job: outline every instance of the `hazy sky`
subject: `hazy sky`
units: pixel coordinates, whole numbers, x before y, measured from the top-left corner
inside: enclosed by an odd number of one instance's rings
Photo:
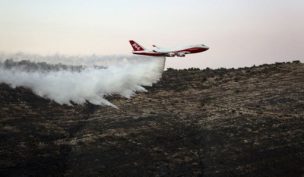
[[[192,67],[230,67],[249,66],[254,64],[271,63],[277,61],[304,60],[304,0],[156,0],[150,1],[134,0],[19,0],[0,0],[0,51],[9,53],[24,52],[44,55],[57,53],[71,55],[87,55],[96,54],[100,55],[131,54],[131,48],[128,43],[128,39],[134,39],[148,48],[153,44],[166,47],[171,47],[202,43],[209,46],[210,50],[204,53],[193,55],[189,55],[185,58],[167,59],[167,67],[183,68]]]

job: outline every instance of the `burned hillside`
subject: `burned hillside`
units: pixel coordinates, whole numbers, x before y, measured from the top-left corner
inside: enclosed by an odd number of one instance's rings
[[[108,99],[120,109],[98,106],[88,103],[84,105],[60,105],[50,100],[34,95],[31,90],[21,87],[14,89],[5,84],[0,84],[0,176],[12,177],[45,176],[85,177],[98,176],[202,176],[213,177],[236,176],[271,176],[275,177],[284,176],[303,177],[304,170],[304,64],[296,61],[291,63],[280,63],[236,69],[208,69],[201,70],[193,68],[185,70],[179,70],[169,69],[163,73],[162,79],[151,87],[147,87],[147,92],[137,94],[130,99],[122,98],[118,96],[109,96]]]

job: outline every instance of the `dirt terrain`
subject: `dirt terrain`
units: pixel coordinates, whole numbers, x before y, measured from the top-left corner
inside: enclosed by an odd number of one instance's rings
[[[57,104],[52,101],[34,95],[29,89],[23,88],[12,89],[7,85],[0,83],[0,176],[7,177],[108,177],[179,176],[234,177],[238,176],[265,177],[304,177],[304,64],[297,62],[290,63],[280,63],[236,69],[201,70],[197,69],[177,70],[169,69],[164,73],[160,82],[149,88],[147,93],[139,93],[130,99],[113,96],[107,98],[119,108],[96,106],[91,104],[70,106]]]

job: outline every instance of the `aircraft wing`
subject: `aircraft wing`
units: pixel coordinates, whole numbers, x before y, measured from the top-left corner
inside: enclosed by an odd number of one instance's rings
[[[189,54],[189,52],[180,50],[174,50],[162,49],[158,49],[154,48],[156,49],[152,50],[152,52],[165,55],[165,56],[174,57],[174,56],[185,57],[186,54]]]
[[[183,49],[171,49],[160,47],[161,46],[151,45],[153,46],[153,50],[151,51],[164,54],[175,53],[177,53],[181,50]]]

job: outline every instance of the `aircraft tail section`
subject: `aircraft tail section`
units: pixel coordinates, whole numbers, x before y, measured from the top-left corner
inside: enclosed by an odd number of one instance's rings
[[[129,41],[134,51],[141,51],[145,50],[144,47],[143,47],[134,41],[132,40]]]

